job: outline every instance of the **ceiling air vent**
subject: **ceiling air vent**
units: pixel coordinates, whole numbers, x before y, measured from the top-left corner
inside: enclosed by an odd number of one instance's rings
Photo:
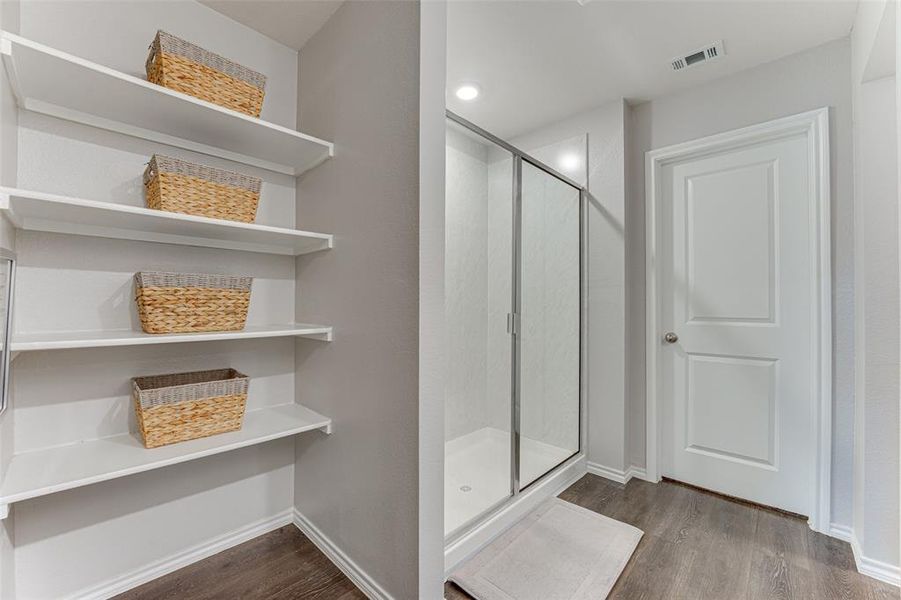
[[[674,71],[678,71],[725,56],[724,46],[722,41],[717,41],[685,55],[676,57],[671,60],[671,66]]]

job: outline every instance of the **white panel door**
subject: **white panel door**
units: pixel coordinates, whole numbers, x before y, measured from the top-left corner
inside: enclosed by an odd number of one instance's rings
[[[661,474],[687,483],[805,515],[812,514],[814,494],[815,426],[812,345],[814,340],[816,268],[812,222],[817,213],[812,199],[806,135],[793,136],[706,154],[665,165],[661,171],[660,227],[660,335],[676,334],[663,342],[659,366],[661,410]]]

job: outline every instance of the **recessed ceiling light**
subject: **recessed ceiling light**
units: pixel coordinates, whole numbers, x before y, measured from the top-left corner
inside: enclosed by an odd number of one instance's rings
[[[581,159],[576,153],[568,153],[561,156],[559,160],[559,165],[563,171],[572,172],[578,169],[581,165]]]
[[[467,83],[459,86],[456,91],[455,94],[460,100],[471,101],[478,97],[480,93],[479,87],[475,84]]]

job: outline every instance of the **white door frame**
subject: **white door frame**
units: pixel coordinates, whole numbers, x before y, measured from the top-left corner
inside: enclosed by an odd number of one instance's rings
[[[658,205],[661,200],[660,175],[663,167],[669,163],[800,134],[806,135],[809,168],[810,198],[817,211],[811,227],[811,252],[818,262],[811,294],[815,309],[812,319],[811,363],[814,367],[811,384],[819,401],[814,403],[812,421],[817,424],[814,449],[815,463],[812,481],[816,482],[814,501],[808,523],[814,530],[827,533],[830,527],[832,419],[832,391],[831,220],[828,107],[811,111],[650,151],[646,153],[646,381],[647,398],[646,423],[646,461],[647,479],[655,482],[661,479],[659,468],[660,437],[658,380],[658,354],[663,350],[658,323],[660,314],[659,275],[656,257],[659,246]]]

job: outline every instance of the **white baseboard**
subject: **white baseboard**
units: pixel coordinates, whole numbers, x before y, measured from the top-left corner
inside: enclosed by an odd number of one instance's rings
[[[890,564],[863,556],[858,539],[850,528],[846,528],[850,533],[850,543],[858,572],[862,574],[873,578],[896,586],[901,587],[901,570],[899,566]]]
[[[383,588],[367,573],[303,515],[295,509],[293,513],[293,524],[312,541],[315,546],[333,562],[370,600],[393,600],[392,596]]]
[[[832,537],[850,543],[853,537],[853,530],[848,526],[832,523],[831,524],[827,534]]]
[[[645,467],[630,466],[626,473],[626,482],[633,478],[639,479],[645,481],[649,481],[647,473]]]
[[[253,523],[173,555],[76,593],[69,597],[73,600],[104,600],[271,531],[292,523],[316,545],[346,576],[372,600],[393,600],[391,596],[373,579],[306,518],[295,510],[289,509],[276,515]],[[901,569],[897,566],[863,556],[858,540],[849,526],[832,523],[827,534],[850,543],[857,570],[862,574],[901,587]],[[588,472],[621,483],[626,483],[633,477],[644,479],[646,475],[643,468],[631,467],[624,472],[593,463],[587,463]],[[575,463],[574,469],[549,486],[548,493],[557,494],[581,476]]]
[[[278,528],[292,523],[292,509],[288,509],[276,515],[263,519],[175,554],[166,558],[73,594],[70,598],[81,600],[104,600],[184,567]]]
[[[587,471],[593,474],[613,481],[621,484],[625,484],[633,478],[647,480],[647,474],[645,468],[641,467],[633,466],[628,467],[625,471],[605,466],[598,463],[587,462]]]
[[[835,538],[848,542],[851,547],[856,567],[859,573],[901,587],[901,569],[897,566],[863,556],[859,542],[851,527],[844,525],[832,523],[827,534]]]
[[[286,525],[293,524],[303,533],[359,588],[372,600],[393,600],[392,597],[317,528],[295,509],[288,509],[275,516],[261,520],[185,550],[165,559],[160,560],[139,569],[83,590],[70,596],[70,600],[104,600],[175,571],[179,569]]]
[[[588,462],[587,465],[587,472],[621,484],[626,483],[626,475],[625,471],[620,470],[605,466],[598,463]]]

